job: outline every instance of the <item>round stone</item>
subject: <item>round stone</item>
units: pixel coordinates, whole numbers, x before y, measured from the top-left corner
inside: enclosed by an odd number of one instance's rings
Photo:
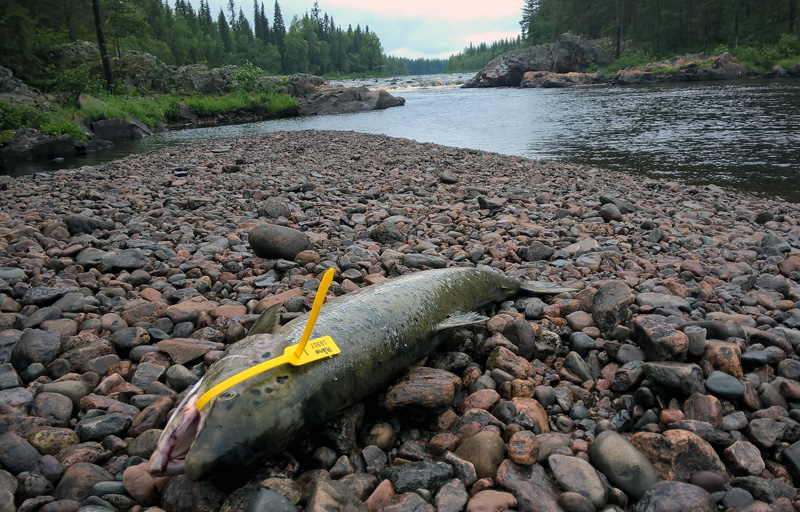
[[[742,397],[744,393],[744,387],[738,379],[726,373],[719,371],[713,371],[705,381],[705,385],[707,392],[719,398],[731,401],[736,400]]]

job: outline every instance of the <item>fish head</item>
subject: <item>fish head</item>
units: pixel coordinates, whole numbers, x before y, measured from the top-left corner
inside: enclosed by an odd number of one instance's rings
[[[207,391],[226,379],[260,362],[249,357],[228,355],[216,363],[189,393],[170,418],[150,460],[149,470],[151,474],[167,476],[185,473],[190,480],[202,480],[230,469],[246,467],[262,457],[277,453],[286,446],[297,429],[304,425],[302,403],[297,403],[296,391],[291,384],[296,370],[290,365],[284,365],[255,376],[231,387],[210,400],[199,410],[198,401]],[[269,338],[274,336],[262,334],[253,337]]]

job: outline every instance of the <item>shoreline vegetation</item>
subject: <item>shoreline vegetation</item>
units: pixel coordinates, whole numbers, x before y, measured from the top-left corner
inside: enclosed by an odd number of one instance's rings
[[[248,62],[241,66],[226,66],[230,81],[220,90],[211,94],[194,91],[147,92],[121,85],[111,92],[105,90],[101,81],[86,69],[66,71],[62,79],[49,94],[43,95],[23,84],[25,88],[42,99],[19,102],[14,94],[3,94],[0,98],[0,146],[11,144],[19,130],[32,129],[53,137],[68,135],[74,141],[87,141],[92,135],[86,126],[93,122],[117,119],[128,121],[139,120],[150,131],[203,125],[253,121],[297,115],[298,101],[289,92],[289,77],[266,77],[264,71]],[[794,76],[785,71],[800,63],[800,42],[796,37],[783,34],[778,45],[759,49],[740,48],[729,55],[728,60],[747,69],[748,77],[779,77]],[[681,65],[701,68],[717,57],[686,56],[656,62],[651,53],[641,51],[620,57],[607,66],[590,65],[585,73],[603,77],[604,83],[615,81],[610,77],[622,77],[627,73],[646,73],[655,80],[664,79],[681,71]],[[358,73],[349,75],[331,74],[326,79],[341,79],[386,76],[382,74]],[[728,48],[720,45],[715,51],[726,52]],[[120,72],[122,81],[127,77]],[[12,79],[9,71],[6,79]],[[321,83],[323,78],[314,77]]]
[[[539,45],[554,45],[564,37],[585,39],[617,59],[603,65],[584,62],[578,53],[571,56],[577,75],[566,76],[566,70],[538,69],[521,83],[515,77],[488,78],[477,86],[559,87],[613,82],[617,85],[688,79],[800,76],[800,42],[794,32],[796,9],[774,4],[769,15],[739,4],[726,7],[720,0],[710,0],[701,7],[663,2],[640,7],[629,0],[591,6],[583,0],[527,0],[521,13],[519,37],[470,46],[446,59],[408,59],[385,54],[378,34],[361,24],[341,26],[316,3],[304,14],[285,23],[277,0],[272,9],[256,0],[249,16],[232,0],[218,13],[212,13],[208,2],[201,0],[197,11],[189,0],[124,2],[94,1],[97,13],[85,2],[43,0],[36,12],[22,0],[8,0],[1,25],[16,37],[0,39],[0,145],[6,160],[56,157],[75,141],[78,152],[103,149],[111,135],[134,139],[162,129],[215,124],[230,124],[308,114],[297,101],[312,91],[287,85],[290,76],[312,74],[314,87],[324,84],[320,76],[331,79],[474,71],[510,55],[527,52]],[[392,106],[377,97],[365,100],[366,90],[352,93],[349,101]],[[711,69],[721,57],[737,71]],[[7,151],[12,144],[28,149]],[[110,136],[97,137],[96,128]],[[103,41],[96,46],[87,40]],[[338,112],[329,108],[321,113]]]

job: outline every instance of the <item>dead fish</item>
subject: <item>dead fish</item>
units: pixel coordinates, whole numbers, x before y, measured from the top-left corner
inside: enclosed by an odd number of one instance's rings
[[[277,306],[266,311],[248,336],[229,348],[223,358],[214,364],[188,394],[171,417],[150,460],[150,472],[156,475],[186,474],[191,480],[200,480],[227,469],[245,467],[284,449],[296,434],[327,421],[385,387],[417,361],[435,351],[441,331],[486,320],[473,312],[491,303],[499,302],[518,293],[555,294],[574,290],[570,288],[545,287],[523,283],[493,271],[470,268],[450,268],[409,274],[338,298],[323,306],[311,337],[331,336],[342,352],[338,355],[301,366],[283,365],[245,380],[215,397],[199,411],[196,402],[205,392],[226,379],[264,361],[281,355],[286,347],[299,341],[307,320],[307,314],[293,320],[273,333],[279,315]]]

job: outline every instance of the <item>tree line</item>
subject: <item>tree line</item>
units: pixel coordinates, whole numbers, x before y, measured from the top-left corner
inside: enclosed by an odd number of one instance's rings
[[[797,0],[608,0],[600,2],[585,0],[526,0],[520,25],[525,44],[532,45],[552,42],[560,33],[571,32],[591,39],[610,38],[616,47],[617,55],[624,50],[623,43],[628,44],[631,51],[641,50],[659,56],[699,52],[710,52],[720,45],[735,48],[741,45],[752,47],[777,44],[781,33],[794,34],[797,18]]]
[[[253,0],[251,16],[246,16],[244,8],[229,0],[225,9],[213,14],[207,1],[201,0],[196,10],[190,0],[98,0],[110,61],[118,67],[126,50],[137,50],[149,53],[172,65],[201,64],[216,67],[229,64],[242,65],[249,62],[270,74],[310,73],[318,75],[383,75],[441,72],[445,65],[429,59],[410,59],[384,55],[380,39],[368,26],[349,25],[344,29],[316,3],[302,17],[296,16],[286,26],[278,0],[271,7],[262,0]],[[27,79],[40,77],[56,52],[67,43],[80,40],[97,41],[91,3],[84,0],[0,0],[0,30],[15,37],[0,37],[0,65],[11,68],[17,75]]]

